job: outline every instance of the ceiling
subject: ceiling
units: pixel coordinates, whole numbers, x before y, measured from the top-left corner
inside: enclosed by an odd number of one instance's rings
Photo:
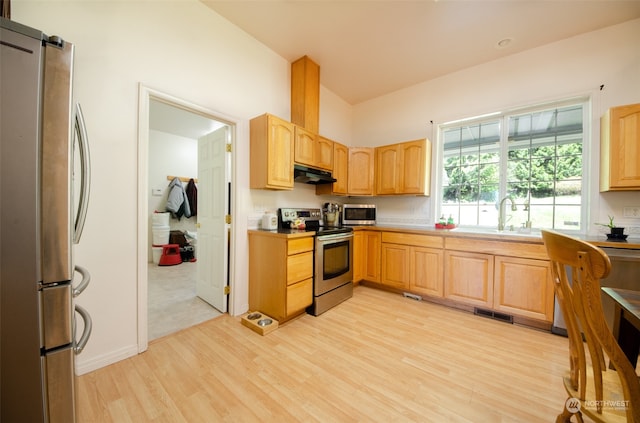
[[[408,1],[392,0],[372,1],[284,0],[234,1],[200,0],[206,5],[290,62],[306,55],[320,65],[321,84],[352,105],[443,75],[580,34],[640,17],[640,0],[505,0],[497,1],[475,0],[471,1],[435,0]],[[503,46],[497,44],[500,40],[511,40]]]
[[[149,129],[167,133],[195,140],[225,125],[224,123],[216,121],[193,111],[191,111],[159,101],[151,99],[149,103]]]

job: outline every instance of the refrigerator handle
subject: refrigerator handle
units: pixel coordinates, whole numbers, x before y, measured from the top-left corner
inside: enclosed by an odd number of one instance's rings
[[[75,343],[74,351],[76,355],[81,353],[85,347],[90,337],[92,330],[92,321],[90,316],[88,312],[82,307],[76,304],[75,307],[75,311],[82,317],[84,324],[83,332],[80,340]]]
[[[79,143],[79,149],[81,164],[80,195],[79,204],[75,221],[73,242],[78,245],[82,233],[86,217],[89,199],[90,181],[91,172],[90,169],[90,159],[88,139],[86,131],[86,127],[82,111],[79,102],[76,106],[75,123],[75,128]]]
[[[74,270],[79,273],[82,277],[81,282],[77,286],[73,288],[73,296],[74,298],[80,295],[86,288],[89,284],[91,280],[91,276],[89,272],[86,268],[76,265]]]

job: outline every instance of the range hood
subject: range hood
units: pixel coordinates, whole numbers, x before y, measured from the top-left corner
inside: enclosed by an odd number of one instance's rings
[[[294,181],[304,183],[317,185],[318,184],[326,184],[333,183],[337,181],[336,179],[332,177],[331,172],[327,171],[320,170],[296,164],[294,167]]]

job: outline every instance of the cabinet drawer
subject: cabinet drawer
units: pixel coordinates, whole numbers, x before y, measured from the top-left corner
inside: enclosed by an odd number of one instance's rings
[[[287,286],[286,303],[286,315],[288,316],[301,310],[312,304],[312,299],[313,279],[309,278],[300,282]]]
[[[303,238],[296,238],[288,240],[287,248],[287,252],[289,255],[296,254],[308,251],[313,251],[314,243],[314,237],[305,237]]]
[[[304,279],[313,277],[313,251],[299,254],[293,255],[287,257],[287,286]]]
[[[443,248],[444,244],[443,237],[414,234],[394,232],[382,232],[382,243],[391,243],[405,245],[410,245],[431,248]]]

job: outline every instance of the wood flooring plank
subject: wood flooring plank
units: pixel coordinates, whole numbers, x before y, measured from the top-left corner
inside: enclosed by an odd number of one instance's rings
[[[535,330],[488,319],[435,304],[408,299],[400,295],[361,286],[354,289],[354,297],[319,316],[304,315],[288,322],[266,336],[261,336],[242,325],[239,318],[225,315],[152,342],[147,352],[77,378],[78,417],[81,422],[218,422],[435,422],[521,422],[554,421],[566,398],[562,384],[568,361],[568,343],[566,338]]]

